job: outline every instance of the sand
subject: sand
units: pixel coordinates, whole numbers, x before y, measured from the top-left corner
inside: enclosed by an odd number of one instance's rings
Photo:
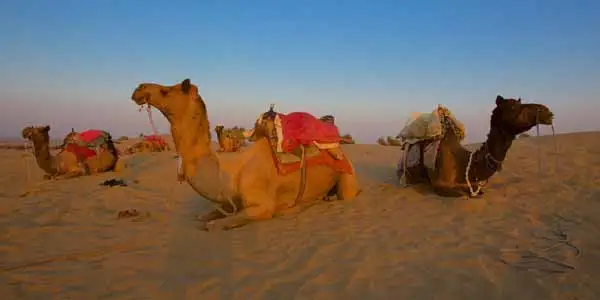
[[[209,211],[210,206],[189,187],[176,181],[176,162],[173,152],[139,154],[127,161],[138,166],[119,173],[109,173],[60,181],[43,181],[41,170],[33,167],[28,181],[23,150],[0,150],[0,166],[4,174],[0,179],[0,295],[5,299],[524,299],[600,299],[600,133],[576,133],[550,137],[519,139],[510,151],[503,171],[492,178],[483,199],[442,199],[423,187],[404,188],[397,185],[393,175],[400,148],[375,145],[344,145],[345,149],[354,162],[363,185],[363,193],[353,201],[320,203],[301,213],[250,225],[231,232],[200,232],[195,216]],[[129,187],[105,187],[98,184],[115,176],[130,182]],[[136,208],[143,216],[133,219],[117,219],[118,211]],[[32,193],[19,197],[26,190]]]

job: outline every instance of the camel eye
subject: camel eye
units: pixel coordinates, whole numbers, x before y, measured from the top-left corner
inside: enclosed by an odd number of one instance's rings
[[[160,91],[162,96],[165,97],[163,96],[167,96],[168,92],[166,89],[161,89]]]

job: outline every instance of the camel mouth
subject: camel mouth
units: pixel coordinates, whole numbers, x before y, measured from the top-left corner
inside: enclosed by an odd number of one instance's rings
[[[143,105],[148,103],[148,100],[149,96],[145,94],[143,95],[136,95],[135,92],[131,99],[138,105]]]

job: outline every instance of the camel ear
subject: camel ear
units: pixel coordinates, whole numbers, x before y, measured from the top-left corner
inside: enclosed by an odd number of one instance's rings
[[[520,105],[521,103],[521,98],[519,97],[517,101]]]
[[[181,86],[182,90],[185,94],[189,93],[189,92],[191,88],[191,83],[190,79],[186,79],[182,81]]]
[[[49,132],[51,128],[49,125],[48,125],[44,126],[42,129],[44,130],[42,131]]]
[[[504,99],[501,95],[497,95],[497,97],[495,101],[496,103],[496,105],[500,105],[500,103],[504,101]]]

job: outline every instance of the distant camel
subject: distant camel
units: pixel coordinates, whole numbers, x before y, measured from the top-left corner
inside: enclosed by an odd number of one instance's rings
[[[118,154],[111,137],[108,132],[99,130],[89,130],[78,134],[74,130],[65,137],[62,149],[55,157],[50,154],[49,139],[50,126],[30,127],[23,128],[22,133],[23,138],[31,140],[34,146],[36,161],[39,167],[46,172],[45,178],[51,178],[59,176],[67,178],[109,171],[114,169],[118,159]]]

